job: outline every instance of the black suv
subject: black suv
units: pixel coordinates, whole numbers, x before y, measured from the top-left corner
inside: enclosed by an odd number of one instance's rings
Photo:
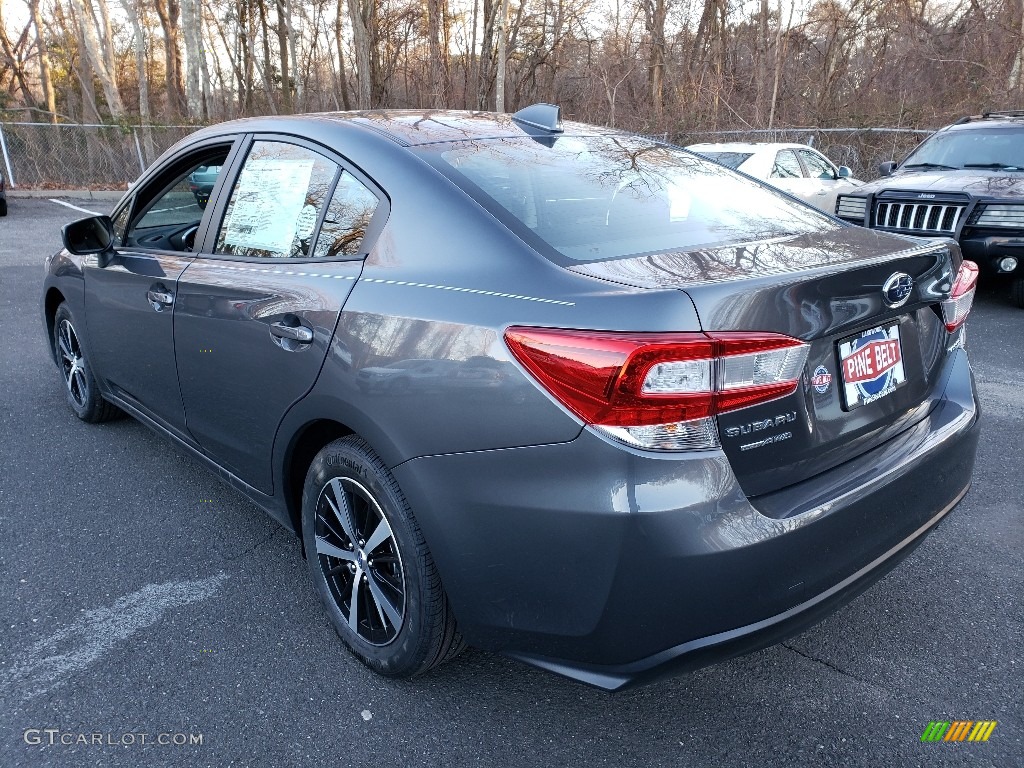
[[[878,167],[883,177],[837,199],[836,215],[842,219],[876,229],[924,237],[954,237],[960,244],[965,257],[976,261],[989,273],[1011,276],[1011,294],[1016,304],[1024,309],[1024,111],[992,112],[964,118],[932,134],[901,163],[887,162]]]

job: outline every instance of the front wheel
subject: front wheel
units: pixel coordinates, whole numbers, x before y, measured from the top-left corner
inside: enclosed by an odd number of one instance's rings
[[[314,459],[307,474],[302,501],[303,539],[312,582],[333,626],[345,645],[367,666],[386,677],[407,678],[422,674],[458,654],[465,647],[424,538],[395,480],[377,455],[359,438],[350,435],[326,446]]]
[[[80,342],[76,322],[66,302],[58,307],[54,321],[54,353],[64,384],[68,404],[77,416],[84,421],[93,423],[105,421],[120,415],[120,411],[115,406],[103,399]]]

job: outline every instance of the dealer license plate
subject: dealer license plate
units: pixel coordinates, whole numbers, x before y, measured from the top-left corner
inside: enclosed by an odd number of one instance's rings
[[[840,368],[846,408],[850,410],[869,404],[889,395],[906,381],[898,324],[873,328],[839,342]]]

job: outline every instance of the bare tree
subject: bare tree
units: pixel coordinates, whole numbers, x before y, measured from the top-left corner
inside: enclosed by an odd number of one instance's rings
[[[348,0],[349,16],[353,31],[353,44],[355,55],[357,87],[356,105],[358,109],[370,109],[374,82],[371,64],[371,51],[374,41],[371,31],[375,29],[375,0]]]
[[[448,94],[448,84],[450,80],[450,70],[448,62],[447,5],[445,0],[427,0],[428,30],[430,70],[431,100],[430,108],[444,108],[449,105]]]
[[[29,0],[29,9],[32,22],[35,29],[37,50],[40,70],[40,80],[43,93],[43,100],[48,116],[48,120],[52,123],[57,123],[56,106],[56,100],[50,66],[49,53],[44,26],[42,20],[39,7],[39,0]]]
[[[182,63],[179,42],[179,25],[180,5],[179,0],[153,0],[155,10],[158,16],[163,34],[163,46],[165,62],[165,79],[166,109],[168,116],[179,115],[185,106],[184,93],[182,82]]]
[[[664,108],[664,81],[666,61],[665,56],[666,45],[665,40],[665,28],[667,13],[666,0],[643,0],[646,28],[649,38],[648,80],[650,101],[655,123],[659,125],[663,122]]]
[[[97,34],[96,23],[91,8],[87,9],[84,5],[82,0],[71,0],[81,30],[85,53],[96,77],[100,83],[111,118],[120,119],[126,114],[118,89],[115,77],[117,73],[109,68],[107,58],[104,52],[104,45]],[[111,42],[108,47],[113,47]]]

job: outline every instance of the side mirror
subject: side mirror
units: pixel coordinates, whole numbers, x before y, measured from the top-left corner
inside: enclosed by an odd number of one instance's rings
[[[839,166],[838,171],[838,178],[842,179],[852,177],[852,171],[849,167],[845,166]]]
[[[884,177],[891,175],[896,168],[898,163],[891,161],[881,163],[878,167],[879,174]]]
[[[109,216],[101,215],[82,219],[65,225],[62,230],[62,235],[64,246],[71,254],[79,255],[100,254],[109,250],[113,243],[113,223]]]

